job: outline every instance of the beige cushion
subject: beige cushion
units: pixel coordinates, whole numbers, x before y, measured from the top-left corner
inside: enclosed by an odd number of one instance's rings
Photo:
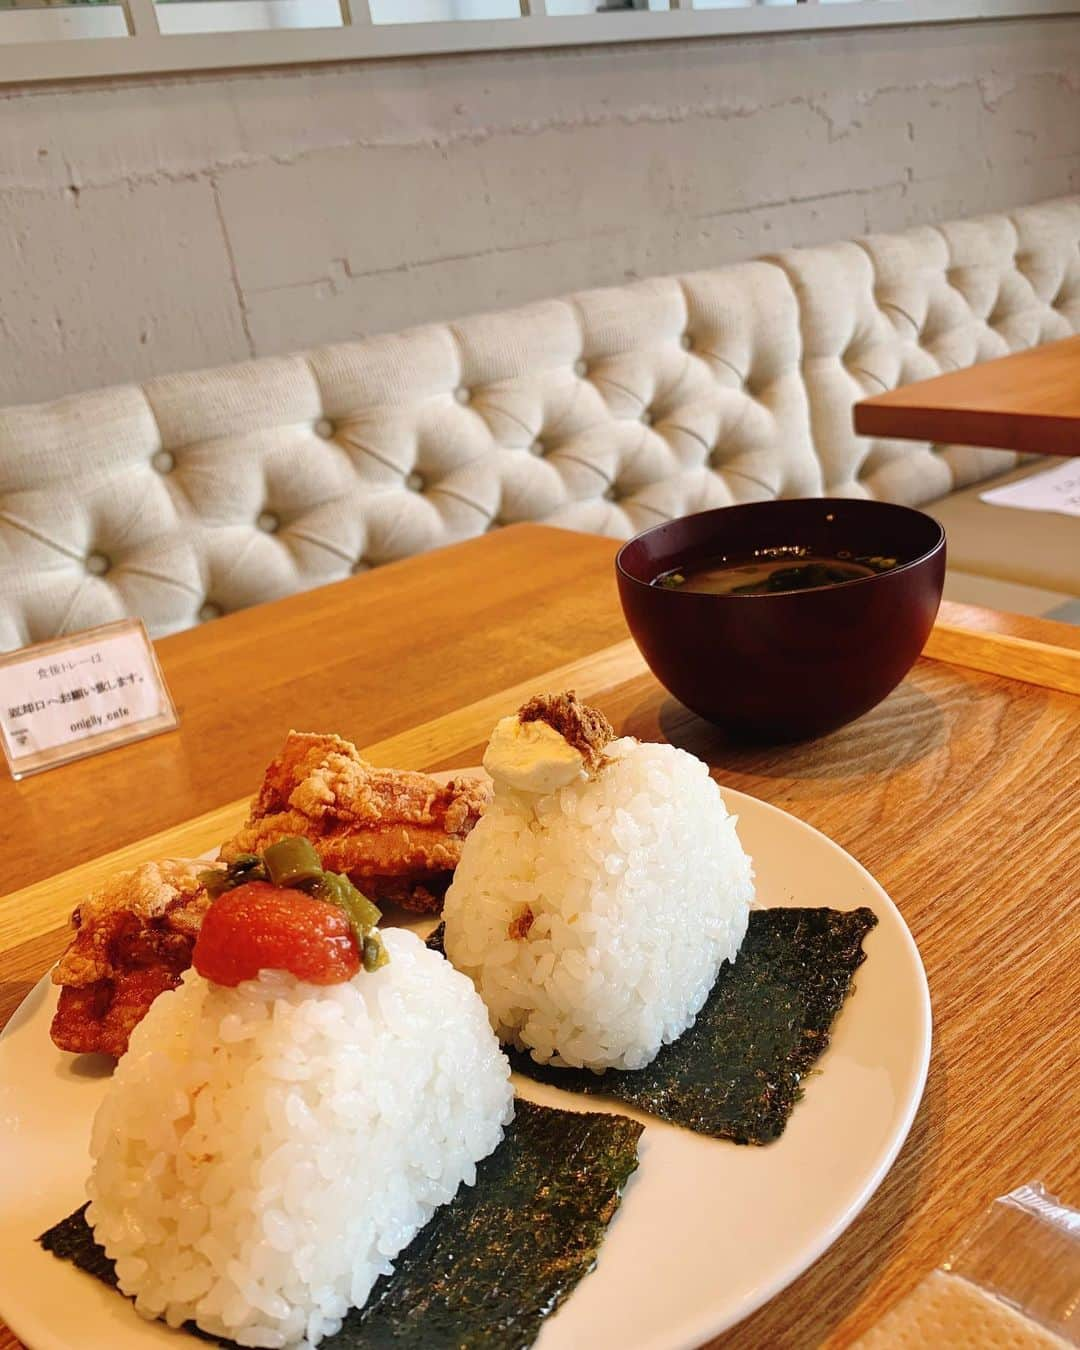
[[[1080,598],[1064,593],[967,572],[948,567],[943,595],[944,600],[1018,614],[1052,619],[1080,624]]]
[[[145,385],[0,412],[0,645],[10,647],[131,613],[141,614],[156,635],[516,521],[537,520],[625,537],[661,518],[734,502],[821,492],[821,474],[810,438],[794,297],[781,271],[765,263],[751,263],[710,274],[652,281],[286,357],[155,379]]]
[[[947,497],[927,504],[925,509],[942,523],[946,531],[948,569],[1039,589],[1064,598],[1080,596],[1080,519],[1060,514],[1005,507],[980,501],[981,492],[1053,466],[1062,461],[1047,457],[1033,464],[1025,465],[999,477],[953,493]],[[1055,605],[1039,612],[1051,613]]]
[[[0,410],[0,650],[129,614],[141,615],[156,635],[517,521],[532,520],[625,537],[660,520],[734,502],[831,493],[928,502],[1014,461],[999,453],[864,440],[851,431],[851,403],[865,393],[1080,328],[1080,197],[984,219],[803,251],[680,278],[660,278],[279,358],[166,377],[44,404]]]
[[[1018,458],[1013,452],[857,436],[853,429],[850,407],[860,398],[1080,331],[1080,197],[1024,208],[1012,214],[909,230],[903,234],[871,236],[852,243],[791,251],[776,258],[789,276],[799,300],[813,440],[823,465],[825,490],[839,496],[869,496],[916,506],[1014,466]]]

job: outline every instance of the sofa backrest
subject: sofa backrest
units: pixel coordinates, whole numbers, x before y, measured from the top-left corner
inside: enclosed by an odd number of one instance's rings
[[[835,495],[865,495],[917,506],[1013,466],[1017,456],[1002,451],[856,436],[852,423],[852,403],[875,393],[1080,332],[1080,196],[1024,207],[1013,213],[914,229],[901,234],[871,236],[844,244],[790,251],[777,257],[797,294],[802,332],[803,370],[811,412],[812,437],[822,465],[826,492]]]
[[[860,438],[851,430],[852,403],[882,389],[1080,331],[1080,196],[984,218],[782,254],[705,273],[657,279],[231,367],[183,374],[0,411],[0,650],[131,614],[141,615],[155,636],[516,521],[532,520],[624,537],[664,518],[736,502],[807,495],[873,496],[916,505],[1013,464],[1011,453]]]

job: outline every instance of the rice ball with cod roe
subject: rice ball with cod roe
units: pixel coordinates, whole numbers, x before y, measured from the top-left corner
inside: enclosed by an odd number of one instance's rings
[[[256,976],[218,985],[190,968],[177,989],[159,997],[133,1033],[93,1124],[88,1220],[140,1314],[178,1326],[189,1320],[211,1335],[270,1350],[312,1346],[337,1331],[350,1306],[362,1307],[375,1281],[459,1186],[475,1183],[476,1163],[495,1149],[514,1110],[508,1068],[472,984],[410,932],[392,929],[380,935],[389,961],[333,982],[313,983],[283,969],[261,969]]]

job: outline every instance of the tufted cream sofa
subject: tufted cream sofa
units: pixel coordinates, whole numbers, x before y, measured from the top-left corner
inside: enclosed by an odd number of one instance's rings
[[[1012,453],[858,438],[851,428],[851,404],[865,394],[1080,331],[1080,196],[993,216],[802,250],[694,275],[658,279],[233,367],[176,375],[0,412],[0,650],[134,613],[158,635],[516,521],[532,520],[624,537],[664,518],[731,503],[805,495],[867,496],[932,507],[946,522],[955,577],[1030,592],[1044,609],[1080,593],[1080,549],[1046,541],[1049,517],[976,505],[969,486],[1016,466]],[[1016,556],[969,566],[988,519],[999,532],[1007,515],[1028,540]],[[953,502],[964,505],[960,534],[948,524]]]

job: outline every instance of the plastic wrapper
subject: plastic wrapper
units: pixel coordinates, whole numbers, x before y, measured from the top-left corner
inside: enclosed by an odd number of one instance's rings
[[[1020,1350],[1029,1347],[1063,1350],[1080,1344],[1080,1212],[1063,1204],[1039,1182],[1032,1182],[996,1199],[950,1258],[857,1342],[857,1350],[914,1350],[928,1346],[938,1350]]]

